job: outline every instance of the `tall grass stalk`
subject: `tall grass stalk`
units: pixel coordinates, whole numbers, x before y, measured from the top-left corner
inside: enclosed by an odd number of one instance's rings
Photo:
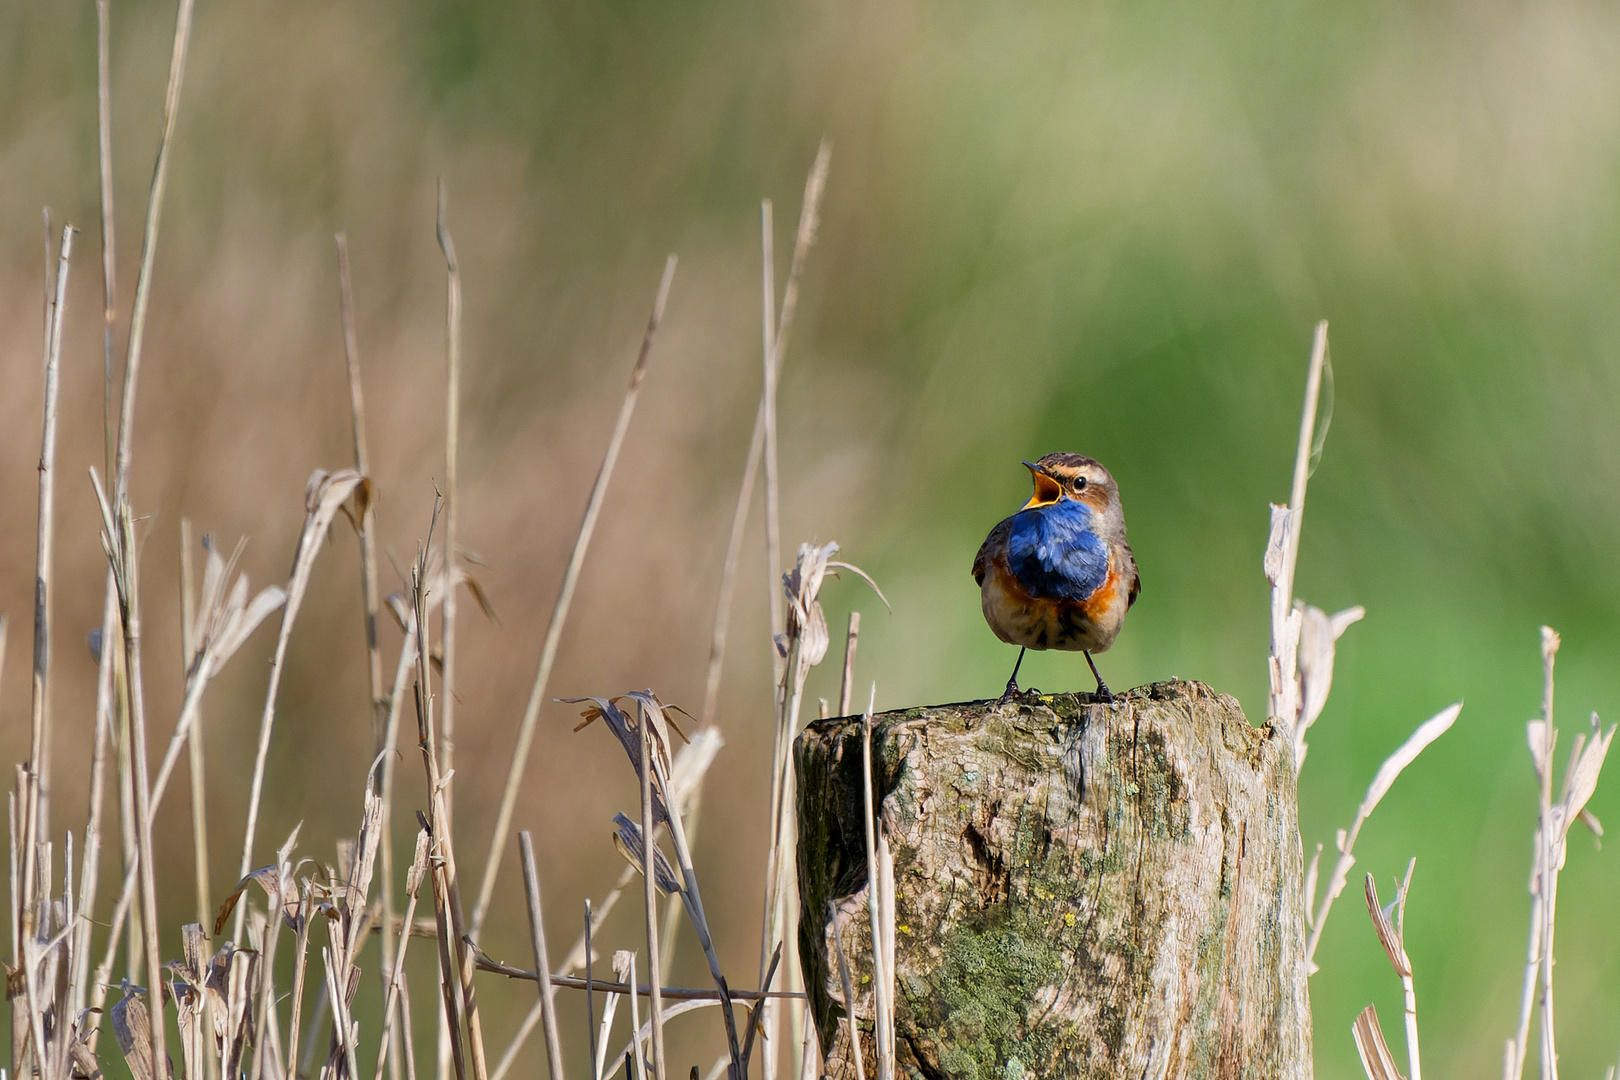
[[[667,259],[659,288],[617,420],[591,492],[550,619],[530,693],[520,725],[518,735],[501,800],[489,852],[474,907],[471,925],[471,934],[477,938],[487,916],[522,778],[527,764],[534,733],[585,556],[599,516],[609,482],[633,416],[647,368],[655,335],[662,320],[678,259],[672,254]]]

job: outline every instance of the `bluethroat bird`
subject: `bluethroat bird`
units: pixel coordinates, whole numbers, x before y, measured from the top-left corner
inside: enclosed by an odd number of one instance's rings
[[[1141,589],[1137,567],[1126,539],[1126,527],[1116,482],[1099,462],[1079,454],[1058,452],[1024,464],[1031,471],[1035,492],[1019,512],[1001,521],[988,536],[975,558],[972,574],[981,588],[983,616],[998,638],[1021,649],[1003,698],[1017,694],[1016,676],[1026,649],[1082,651],[1097,681],[1097,694],[1108,701],[1112,697],[1090,654],[1110,648]]]

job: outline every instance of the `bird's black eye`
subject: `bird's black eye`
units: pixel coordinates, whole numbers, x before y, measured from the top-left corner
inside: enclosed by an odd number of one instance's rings
[[[1075,478],[1073,485],[1076,492],[1085,490],[1087,486],[1087,478],[1083,476]]]

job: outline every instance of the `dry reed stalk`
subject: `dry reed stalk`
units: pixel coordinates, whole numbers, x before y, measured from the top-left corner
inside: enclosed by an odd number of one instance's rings
[[[665,715],[665,708],[651,691],[635,691],[613,699],[595,697],[561,700],[592,703],[582,713],[584,720],[576,731],[601,718],[624,750],[641,781],[651,771],[653,821],[667,823],[680,872],[679,882],[656,847],[649,847],[645,838],[650,833],[621,814],[615,817],[615,844],[626,859],[647,873],[647,856],[651,854],[653,870],[666,892],[679,893],[719,993],[731,1059],[740,1076],[746,1075],[732,1012],[729,986],[722,972],[703,905],[689,842],[679,811],[681,795],[672,781],[670,723]],[[633,722],[616,702],[627,699],[637,702],[639,722]],[[639,740],[650,735],[650,769],[644,765]],[[702,775],[695,765],[691,773]]]
[[[703,780],[723,741],[717,728],[709,727],[698,730],[675,757],[669,776],[672,803],[682,808],[689,846],[696,831],[690,823],[700,804]],[[639,870],[639,863],[628,863],[599,905],[587,900],[587,922],[557,970],[566,976],[583,966],[589,975],[591,936],[599,929]],[[502,1080],[519,1050],[542,1020],[541,1006],[537,1001],[525,1016],[492,1076],[492,1080]],[[672,918],[688,912],[683,892],[671,895],[666,908],[664,925],[660,932],[660,949],[664,959],[672,956]],[[671,963],[666,959],[663,965],[667,971]],[[592,1007],[587,993],[587,1011]]]
[[[790,603],[785,629],[776,642],[786,661],[776,696],[778,704],[774,737],[769,818],[772,834],[767,857],[765,903],[762,934],[762,961],[783,937],[783,928],[795,924],[796,889],[792,886],[796,862],[796,827],[789,809],[794,803],[794,781],[790,758],[791,745],[798,731],[805,684],[810,669],[825,658],[831,640],[818,594],[829,570],[847,569],[861,577],[883,598],[875,583],[857,567],[831,559],[839,550],[835,541],[821,546],[801,544],[794,570],[783,578],[783,594]],[[767,1046],[775,1048],[776,1009],[766,1006],[763,1022]],[[774,1076],[774,1055],[765,1058],[765,1076]],[[795,959],[795,941],[788,940],[789,959]],[[789,964],[788,981],[791,987],[796,964]]]
[[[781,573],[778,455],[776,424],[777,396],[777,380],[775,341],[774,227],[772,201],[761,199],[763,382],[763,451],[765,510],[764,532],[766,547],[767,592],[770,616],[769,630],[773,640],[783,629],[781,599],[776,587]],[[781,683],[782,658],[772,649],[772,663],[776,682]],[[765,1075],[770,1080],[773,1070],[768,1056]]]
[[[633,1039],[632,1050],[636,1080],[646,1080],[645,1063],[639,1032],[641,1028],[638,1002],[639,988],[628,995],[631,1009],[632,1032],[638,1037]],[[615,970],[620,979],[635,987],[636,983],[635,952],[620,951],[615,953]],[[621,956],[625,958],[625,974],[619,974],[619,960]]]
[[[376,750],[381,750],[384,736],[382,730],[388,711],[388,702],[384,695],[382,655],[378,640],[377,622],[379,610],[378,566],[375,518],[375,500],[368,498],[364,510],[357,520],[359,542],[363,614]],[[334,236],[338,269],[340,306],[356,471],[370,483],[371,471],[367,441],[366,418],[350,266],[346,235],[340,231]],[[385,827],[384,851],[390,847]]]
[[[585,948],[585,986],[588,1046],[593,1070],[592,1076],[594,1080],[599,1077],[600,1066],[597,1062],[598,1041],[595,1029],[594,1004],[594,994],[592,984],[593,969],[592,942],[592,907],[591,902],[588,897],[585,902],[584,932]],[[549,970],[546,975],[547,985],[551,985]]]
[[[517,795],[526,767],[536,725],[583,562],[592,537],[610,479],[630,424],[645,376],[654,338],[664,313],[677,262],[675,254],[667,258],[660,285],[616,423],[591,492],[554,607],[519,731],[502,796],[490,849],[473,910],[471,933],[476,938],[482,929],[501,863],[501,855],[509,833]]]
[[[540,887],[529,831],[519,832],[520,856],[525,887],[531,938],[536,960],[537,984],[540,1002],[544,1012],[544,1026],[549,1076],[554,1080],[563,1080],[566,1075],[562,1064],[560,1041],[555,1014],[554,993],[550,977],[550,969],[543,924]]]
[[[163,205],[170,148],[175,128],[191,28],[194,0],[179,0],[170,67],[164,101],[162,122],[143,233],[140,270],[137,277],[123,378],[117,450],[112,478],[114,504],[126,504],[132,454],[134,401],[140,365],[156,244]],[[110,170],[110,162],[104,157],[103,170]],[[110,232],[110,222],[103,226]]]
[[[381,650],[378,639],[379,600],[375,500],[369,497],[357,522],[359,545],[362,609],[375,748],[379,753],[389,750],[390,699],[385,696]],[[356,468],[369,486],[371,474],[352,283],[346,235],[339,231],[334,238],[338,269],[340,309]],[[394,912],[391,803],[385,798],[382,808],[380,866],[381,874],[380,892],[384,926],[392,926]],[[393,938],[386,932],[380,937],[380,984],[386,1000],[392,1002],[388,980],[393,969]],[[381,1052],[378,1060],[389,1059],[391,1080],[398,1080],[400,1054],[396,1044],[391,1053]],[[391,761],[377,776],[379,792],[385,787],[384,779],[391,769]],[[384,1021],[392,1040],[398,1041],[398,1029]]]
[[[487,1065],[473,977],[474,957],[460,901],[453,841],[449,826],[443,775],[435,754],[428,636],[427,557],[433,531],[430,525],[428,544],[423,547],[415,567],[412,593],[417,628],[416,699],[419,744],[427,776],[430,804],[429,823],[434,845],[433,881],[444,999],[450,1036],[449,1044],[459,1077],[465,1078],[468,1061],[474,1080],[487,1080]],[[436,504],[434,516],[435,524],[440,508]],[[447,594],[451,579],[445,576]]]
[[[122,659],[123,651],[122,626],[116,639],[120,660],[116,671],[117,687],[116,768],[119,792],[119,819],[126,881],[135,880],[139,864],[135,801],[132,784],[133,768],[131,760],[131,726],[127,688],[129,674]],[[128,924],[129,945],[126,949],[126,981],[137,986],[144,977],[140,971],[144,947],[144,934],[138,913],[132,902],[125,907]]]
[[[1358,1016],[1352,1027],[1352,1036],[1369,1080],[1404,1080],[1387,1045],[1379,1024],[1375,1007],[1370,1004]]]
[[[829,899],[828,906],[829,924],[835,929],[833,934],[837,965],[844,997],[843,1003],[846,1023],[849,1029],[851,1054],[854,1063],[856,1080],[865,1080],[864,1067],[864,1057],[860,1043],[860,1036],[856,1016],[856,1000],[845,954],[842,945],[841,934],[837,932],[836,911],[835,905]]]
[[[1365,876],[1365,898],[1379,940],[1402,983],[1404,998],[1404,1016],[1408,1057],[1409,1080],[1421,1080],[1421,1073],[1413,972],[1411,961],[1404,947],[1404,909],[1408,897],[1411,877],[1415,864],[1415,858],[1409,862],[1405,877],[1398,885],[1396,898],[1387,909],[1380,905],[1374,876],[1370,873]],[[1390,919],[1391,908],[1395,916],[1393,924]]]
[[[97,0],[97,122],[103,299],[104,419],[105,474],[111,476],[115,466],[115,430],[113,408],[114,357],[116,313],[116,270],[111,135],[110,64],[110,30],[108,0]]]
[[[1303,515],[1324,368],[1327,362],[1327,322],[1317,323],[1309,367],[1289,505],[1285,508],[1273,505],[1271,538],[1265,563],[1267,576],[1272,585],[1269,713],[1287,725],[1291,735],[1299,717],[1298,649],[1302,617],[1293,608],[1293,587]]]
[[[336,1045],[333,1051],[333,1056],[340,1058],[347,1068],[346,1076],[351,1077],[359,1076],[354,1040],[354,1028],[350,1019],[346,992],[340,989],[336,973],[337,962],[330,947],[323,947],[324,974],[328,999],[333,1002],[333,1028]],[[326,1073],[331,1074],[335,1071],[329,1067]]]
[[[757,1007],[750,1012],[746,1038],[741,1054],[741,1067],[734,1067],[736,1076],[747,1080],[755,1040],[764,1030],[762,1022],[767,1010],[763,1007]],[[761,984],[762,990],[768,991],[772,983],[781,959],[781,949],[779,945],[771,960]]]
[[[187,736],[195,885],[197,904],[197,927],[206,926],[212,909],[208,850],[206,760],[202,723],[196,722]],[[189,677],[189,666],[197,651],[197,602],[192,554],[192,533],[190,520],[182,517],[180,525],[180,557],[182,664],[182,678]],[[216,1080],[218,1074],[216,1058],[202,1047],[202,1027],[212,1030],[212,998],[204,992],[196,1005],[197,1015],[193,1018],[196,1029],[190,1038],[188,1050],[193,1060],[201,1060],[206,1080]],[[187,1076],[198,1075],[188,1063]]]
[[[44,839],[49,833],[50,758],[51,732],[49,701],[50,624],[54,558],[54,491],[58,393],[61,350],[73,230],[70,224],[62,229],[53,284],[47,264],[47,314],[44,347],[44,392],[42,437],[39,463],[33,667],[31,702],[31,739],[30,768],[34,775],[34,805],[29,813],[33,830],[23,835]],[[50,250],[49,218],[47,213],[47,256]]]
[[[1586,808],[1595,787],[1615,731],[1614,725],[1605,734],[1596,714],[1591,715],[1592,731],[1574,739],[1559,796],[1553,799],[1554,753],[1558,734],[1553,722],[1554,660],[1561,641],[1558,634],[1546,627],[1541,628],[1544,681],[1542,716],[1527,725],[1527,739],[1539,785],[1540,803],[1530,886],[1532,899],[1531,920],[1524,988],[1517,1038],[1507,1041],[1504,1057],[1504,1076],[1509,1080],[1521,1078],[1526,1053],[1531,1009],[1540,1000],[1541,1076],[1546,1080],[1556,1080],[1557,1072],[1552,971],[1554,956],[1558,876],[1566,858],[1568,833],[1578,819],[1601,836],[1601,826]]]
[[[285,899],[284,890],[290,882],[290,873],[284,874],[282,865],[278,863],[275,873],[278,883],[268,898],[265,920],[258,932],[260,940],[254,946],[262,958],[256,967],[259,978],[255,996],[255,1024],[256,1036],[249,1080],[258,1080],[265,1075],[265,1059],[267,1050],[274,1038],[275,1010],[274,968]],[[280,1073],[279,1069],[273,1068],[272,1073]]]
[[[859,611],[850,611],[848,618],[844,662],[840,690],[838,716],[848,716],[852,701],[854,668],[861,618]]]
[[[290,1053],[297,1054],[304,994],[307,977],[310,918],[314,910],[314,891],[307,879],[299,891],[300,896],[293,968],[293,984],[291,996],[289,1026],[286,1046]]]
[[[715,719],[721,675],[727,643],[732,596],[746,522],[764,448],[768,388],[762,390],[732,521],[717,601],[700,727],[708,727]],[[817,231],[819,208],[830,158],[830,143],[824,139],[807,181],[793,257],[780,314],[773,333],[767,331],[768,353],[772,358],[772,388],[779,379],[786,343],[796,308],[800,276]],[[774,576],[768,583],[773,598],[777,580]],[[774,290],[766,286],[767,309]],[[778,620],[773,617],[773,632]],[[765,259],[768,268],[773,260]]]
[[[665,1080],[666,1060],[664,1044],[660,957],[657,936],[657,890],[654,870],[655,838],[650,736],[648,729],[648,717],[643,703],[638,702],[638,719],[637,730],[640,753],[642,860],[644,891],[644,918],[649,956],[650,1014],[652,1029],[652,1056],[656,1080]]]
[[[498,961],[478,951],[475,955],[478,970],[516,980],[537,981],[536,972]],[[717,1002],[723,1000],[719,990],[662,986],[660,990],[661,998],[672,1001],[702,1001]],[[752,1003],[764,1000],[783,1000],[804,999],[804,992],[729,990],[723,999],[743,1003]],[[623,982],[607,982],[593,978],[589,984],[594,992],[610,995],[637,993],[646,998],[651,992],[650,984],[631,984]],[[549,978],[555,988],[585,990],[588,982],[582,978],[566,976],[553,972]],[[659,855],[654,856],[659,868],[658,876],[662,879],[669,864]],[[632,823],[633,835],[639,838],[640,830]]]
[[[187,676],[181,712],[149,796],[154,813],[160,805],[179,755],[197,729],[201,698],[209,682],[268,615],[285,602],[285,593],[277,586],[266,587],[249,601],[247,575],[237,575],[233,587],[226,589],[246,541],[240,541],[228,561],[219,555],[211,536],[204,536],[203,545],[207,553],[202,592],[197,604],[184,618],[197,628],[192,651],[187,654]],[[97,970],[97,981],[103,983],[118,949],[121,925],[131,905],[137,880],[138,862],[128,868],[115,907],[102,965]]]
[[[1310,973],[1315,973],[1314,955],[1331,906],[1346,886],[1348,874],[1355,863],[1353,848],[1362,826],[1399,776],[1429,744],[1446,732],[1455,722],[1463,705],[1459,702],[1443,710],[1423,723],[1380,767],[1372,781],[1349,829],[1338,831],[1336,842],[1339,855],[1320,905],[1311,910],[1315,901],[1314,890],[1320,853],[1313,859],[1307,877],[1305,901],[1310,932],[1307,942],[1307,966]]]
[[[105,793],[106,753],[112,725],[114,663],[119,650],[111,647],[112,636],[118,632],[116,618],[116,598],[109,571],[105,593],[98,673],[89,788],[89,803],[79,882],[79,910],[87,915],[94,911],[98,892],[102,813]],[[73,949],[73,1016],[83,1015],[87,996],[92,923],[88,917],[81,920],[78,929],[78,940]],[[3,627],[0,627],[0,645],[3,645]]]
[[[874,683],[862,724],[864,821],[866,834],[869,916],[872,939],[875,1036],[879,1080],[894,1080],[894,1063],[892,981],[888,975],[892,960],[892,898],[886,894],[884,876],[881,872],[872,779],[871,735],[875,693]]]
[[[137,277],[123,381],[118,436],[113,476],[113,513],[102,496],[108,553],[115,565],[115,578],[120,580],[119,605],[124,637],[125,680],[124,695],[130,717],[130,781],[136,813],[137,857],[141,865],[142,918],[148,988],[156,994],[161,974],[157,936],[155,884],[151,858],[151,822],[146,783],[145,726],[138,636],[131,640],[131,630],[140,627],[132,518],[128,497],[133,438],[133,415],[156,244],[164,198],[170,146],[173,138],[192,20],[193,0],[179,0],[160,132],[143,234],[140,270]],[[161,997],[156,1008],[150,1009],[151,1063],[154,1075],[160,1075],[160,1063],[165,1061]],[[110,202],[106,198],[110,168],[109,140],[103,127],[102,138],[104,227],[110,239]],[[100,71],[101,94],[107,95],[105,71]],[[110,245],[104,259],[110,261]],[[111,306],[110,288],[106,305]]]
[[[353,469],[342,469],[332,473],[315,470],[306,488],[306,519],[298,541],[290,574],[260,722],[258,742],[251,784],[239,877],[246,877],[252,866],[252,852],[258,820],[266,764],[275,715],[275,708],[292,628],[300,609],[316,557],[329,528],[344,503],[360,490],[364,478]],[[238,909],[231,940],[240,942],[245,909]]]
[[[125,668],[124,696],[130,720],[129,784],[134,801],[140,900],[140,917],[146,962],[146,986],[154,994],[161,985],[162,966],[160,957],[153,849],[152,816],[147,760],[141,653],[138,560],[132,515],[127,502],[121,502],[115,514],[107,502],[99,481],[94,482],[103,517],[103,544],[112,566],[118,590]],[[149,1010],[151,1074],[161,1076],[166,1058],[161,996],[156,1007]]]
[[[385,1062],[395,1042],[390,1033],[394,1029],[396,1014],[403,1015],[404,1009],[395,1009],[404,991],[404,963],[422,880],[428,869],[430,834],[425,830],[419,830],[415,852],[406,880],[407,902],[398,945],[394,951],[391,971],[385,982],[384,1032],[379,1045],[379,1053],[374,1080],[381,1080]],[[407,1024],[403,1036],[406,1054],[410,1054],[411,1035]],[[414,1065],[407,1070],[414,1073]],[[385,938],[389,931],[386,927],[384,933]]]
[[[206,815],[206,777],[201,725],[197,724],[188,736],[194,863],[199,926],[207,922],[211,907],[209,891],[208,854]],[[192,533],[189,519],[182,517],[180,524],[180,557],[182,676],[189,679],[191,659],[196,655],[196,616],[197,607],[192,556]]]
[[[97,0],[97,121],[103,300],[104,424],[105,475],[111,477],[115,472],[116,442],[113,402],[116,296],[115,219],[112,173],[110,75],[110,34],[108,0]],[[99,883],[100,828],[105,784],[105,748],[111,729],[113,667],[120,650],[109,647],[118,623],[113,581],[109,570],[104,588],[104,603],[98,650],[98,677],[88,816],[80,882],[80,910],[87,913],[93,910]],[[74,950],[74,1016],[83,1014],[88,973],[91,925],[87,918],[79,930],[79,941]]]
[[[331,942],[326,954],[336,966],[331,975],[334,984],[346,990],[343,1002],[334,1002],[334,1034],[338,1043],[349,1056],[349,1077],[359,1077],[352,1058],[353,1050],[348,1002],[355,991],[359,977],[358,956],[371,921],[368,896],[375,870],[382,818],[381,800],[374,787],[373,778],[382,758],[380,753],[367,774],[363,794],[362,821],[349,857],[348,875],[333,917],[329,914],[328,931]]]
[[[441,667],[442,706],[439,713],[440,729],[440,766],[446,778],[445,804],[452,821],[454,810],[453,787],[454,768],[453,761],[456,716],[455,663],[457,638],[455,582],[457,551],[459,408],[461,369],[461,285],[453,240],[446,221],[447,189],[442,177],[438,186],[436,235],[447,266],[446,333],[447,337],[444,519],[444,570],[447,583],[441,609]]]

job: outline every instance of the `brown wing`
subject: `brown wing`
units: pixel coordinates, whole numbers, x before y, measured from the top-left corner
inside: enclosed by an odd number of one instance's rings
[[[982,587],[984,579],[989,570],[993,554],[999,548],[1005,547],[1007,537],[1011,529],[1011,517],[999,523],[990,533],[975,556],[972,569],[972,574],[977,584]]]
[[[1131,577],[1128,595],[1128,610],[1136,601],[1141,591],[1141,584],[1137,564],[1127,542],[1124,547]]]

